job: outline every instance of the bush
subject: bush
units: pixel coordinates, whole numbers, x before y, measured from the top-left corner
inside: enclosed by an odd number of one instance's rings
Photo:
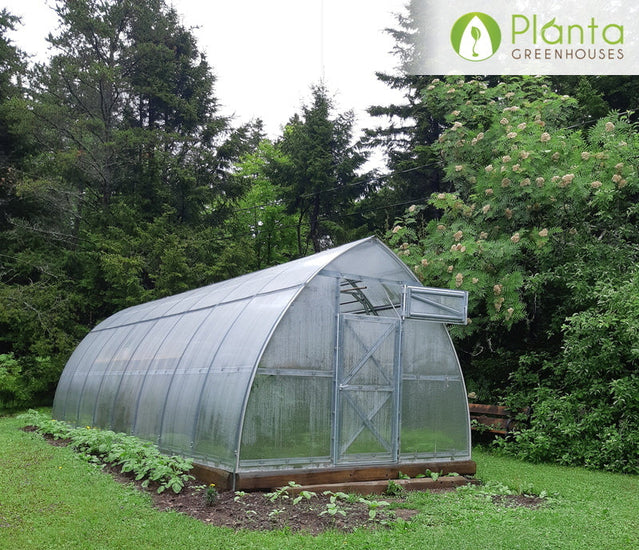
[[[564,349],[560,359],[552,363],[546,361],[543,367],[543,386],[532,388],[521,376],[529,370],[529,366],[513,374],[510,400],[519,404],[528,400],[534,411],[530,427],[501,444],[509,453],[535,461],[552,460],[560,463],[634,474],[639,473],[639,330],[639,281],[636,274],[625,284],[602,283],[592,290],[598,297],[596,305],[569,318],[564,326]]]
[[[43,405],[49,403],[61,371],[49,357],[36,357],[32,359],[22,358],[16,358],[12,352],[5,354],[0,354],[0,411],[9,411],[23,409],[29,406]]]

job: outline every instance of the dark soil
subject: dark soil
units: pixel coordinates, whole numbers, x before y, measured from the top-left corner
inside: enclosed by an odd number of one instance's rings
[[[494,495],[492,498],[493,503],[500,506],[510,508],[524,507],[533,509],[537,509],[544,504],[545,500],[539,496],[520,494],[515,495]]]
[[[236,529],[265,530],[281,530],[302,531],[315,534],[331,529],[351,531],[359,527],[376,528],[387,525],[399,518],[408,522],[419,511],[415,510],[378,508],[374,520],[369,518],[369,508],[366,503],[337,500],[339,512],[331,516],[327,511],[327,504],[330,504],[330,495],[317,494],[309,499],[304,498],[294,505],[294,496],[286,498],[277,498],[273,503],[264,492],[255,492],[237,495],[232,492],[220,493],[213,505],[207,506],[204,489],[191,485],[178,494],[168,491],[152,496],[155,506],[161,510],[173,510],[187,514],[208,524]],[[402,499],[382,499],[395,502]]]

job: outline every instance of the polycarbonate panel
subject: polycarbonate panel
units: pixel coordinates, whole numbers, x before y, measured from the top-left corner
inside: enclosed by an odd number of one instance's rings
[[[195,427],[195,434],[190,437],[193,442],[191,450],[191,456],[205,464],[224,467],[230,470],[235,470],[238,431],[241,418],[242,405],[247,386],[252,378],[252,369],[248,367],[242,368],[226,368],[222,370],[214,367],[205,381],[205,390],[197,412],[199,413],[193,420],[191,427]]]
[[[128,422],[132,428],[132,433],[144,439],[159,441],[161,433],[161,424],[167,402],[167,396],[174,381],[184,373],[181,367],[188,346],[198,345],[195,341],[195,336],[202,324],[210,315],[211,310],[203,310],[177,316],[176,322],[151,361],[142,381],[134,415]]]
[[[331,427],[333,392],[333,376],[328,372],[323,376],[296,371],[294,375],[281,374],[275,375],[257,375],[252,386],[242,434],[241,457],[240,467],[248,461],[259,464],[260,461],[285,464],[291,459],[301,459],[305,462],[321,461],[326,462],[330,461],[331,445]]]
[[[448,332],[443,324],[424,321],[406,319],[403,323],[403,344],[402,357],[404,378],[417,377],[427,375],[442,375],[456,377],[461,377],[461,372],[458,360]]]
[[[337,288],[335,278],[317,277],[301,291],[269,340],[268,345],[260,362],[260,369],[267,369],[271,374],[283,369],[295,369],[333,372],[334,366],[336,330],[336,296]]]
[[[392,282],[365,277],[353,278],[351,277],[340,278],[340,312],[345,313],[362,313],[368,315],[394,317],[399,318],[401,314],[402,299],[404,283]]]
[[[97,347],[92,357],[87,357],[87,362],[79,368],[74,377],[74,385],[80,386],[80,393],[76,411],[71,411],[67,408],[66,419],[78,425],[94,425],[94,416],[97,398],[108,372],[113,366],[111,360],[115,356],[131,330],[113,330],[95,333],[99,336],[104,338],[104,345]]]
[[[264,346],[282,313],[298,291],[296,288],[276,293],[260,296],[246,302],[246,308],[239,314],[222,341],[212,361],[211,368],[203,387],[194,434],[194,455],[202,457],[206,460],[213,448],[217,449],[217,459],[224,464],[235,464],[238,447],[243,409],[247,398],[251,382]]]
[[[349,250],[348,254],[342,254],[333,261],[326,267],[327,271],[338,271],[346,275],[365,273],[369,277],[399,282],[403,281],[412,284],[418,283],[417,279],[408,268],[394,253],[384,246],[379,246],[379,242],[374,239],[366,239],[357,243]]]
[[[183,453],[193,457],[194,428],[201,403],[203,391],[207,377],[212,370],[217,351],[227,334],[232,328],[237,317],[247,307],[249,300],[222,305],[211,309],[200,311],[204,318],[199,326],[195,326],[196,317],[192,317],[194,332],[181,358],[175,375],[171,381],[165,405],[160,418],[160,435],[159,446],[163,449],[176,453]],[[246,383],[246,379],[238,380],[233,386]],[[232,401],[230,393],[225,403]],[[217,372],[211,372],[211,376],[215,379]],[[208,456],[212,460],[217,456],[212,454]],[[204,403],[203,407],[213,406]]]
[[[400,461],[406,461],[433,458],[470,458],[470,432],[466,393],[461,371],[454,348],[444,325],[425,321],[406,319],[403,323],[402,352],[402,395],[400,442]]]
[[[158,300],[127,308],[117,313],[108,318],[95,327],[94,331],[98,331],[125,325],[136,323],[146,318],[156,317],[152,314],[165,302],[162,300]]]
[[[468,413],[464,405],[465,397],[465,388],[462,380],[417,380],[403,382],[402,389],[402,417],[400,461],[424,458],[470,458],[470,449],[468,437]]]
[[[459,290],[441,289],[408,286],[405,291],[403,316],[455,324],[465,325],[467,321],[468,292]]]
[[[101,348],[108,339],[108,335],[96,333],[89,333],[80,343],[71,356],[59,380],[54,400],[52,413],[55,418],[63,419],[75,423],[77,410],[83,384],[87,374],[85,366],[92,363]]]
[[[165,369],[169,369],[174,365],[175,350],[179,348],[179,341],[173,337],[169,338],[180,319],[179,315],[153,321],[153,327],[146,338],[141,341],[131,356],[126,366],[110,407],[108,424],[114,431],[134,432],[135,417],[140,405],[140,391],[150,369],[153,377],[158,376]],[[159,407],[156,403],[155,414],[159,414]]]
[[[102,358],[97,359],[91,370],[89,377],[98,376],[101,381],[91,399],[94,404],[93,416],[90,425],[102,428],[111,428],[114,401],[130,361],[140,347],[150,347],[157,346],[157,337],[155,331],[156,321],[130,326],[113,329],[120,333],[124,333],[124,337],[117,349],[109,355],[108,361],[105,360],[106,369],[96,371],[95,367]],[[85,402],[90,394],[86,390],[82,400]],[[79,420],[84,421],[83,416]]]

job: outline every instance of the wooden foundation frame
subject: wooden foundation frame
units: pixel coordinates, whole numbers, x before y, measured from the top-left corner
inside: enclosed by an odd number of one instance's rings
[[[463,476],[473,476],[476,472],[476,465],[473,460],[463,461],[428,462],[364,466],[339,467],[322,469],[298,469],[242,472],[235,474],[228,471],[199,464],[194,464],[193,473],[197,479],[207,484],[213,483],[220,491],[231,490],[241,490],[245,491],[273,489],[287,485],[290,480],[302,485],[344,484],[394,479],[398,479],[400,472],[412,478],[423,473],[427,470],[443,474],[457,473]],[[232,483],[235,476],[235,484]]]

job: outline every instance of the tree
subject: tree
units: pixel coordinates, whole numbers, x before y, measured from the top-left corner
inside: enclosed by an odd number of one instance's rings
[[[46,146],[47,154],[39,157],[40,168],[57,177],[60,185],[76,193],[71,227],[74,243],[70,261],[76,279],[81,280],[91,318],[100,318],[121,307],[205,283],[227,273],[222,269],[195,269],[204,262],[214,266],[217,253],[224,250],[226,243],[210,236],[214,228],[222,225],[229,211],[227,204],[237,198],[243,190],[232,173],[234,161],[254,143],[252,124],[232,131],[228,119],[219,115],[214,90],[215,79],[204,55],[200,53],[192,33],[180,23],[178,14],[162,0],[107,0],[78,0],[55,5],[61,23],[57,34],[48,36],[55,52],[49,64],[37,66],[34,76],[33,108],[37,138]],[[163,246],[148,241],[156,238]],[[196,242],[203,249],[193,250]]]
[[[378,73],[377,78],[392,89],[404,91],[404,103],[370,107],[368,113],[382,121],[378,127],[366,129],[363,141],[368,148],[381,148],[386,155],[389,175],[379,179],[374,193],[367,202],[366,208],[378,212],[373,221],[377,227],[387,226],[413,202],[422,202],[433,192],[451,190],[442,178],[437,158],[430,147],[438,138],[445,125],[445,121],[427,108],[423,100],[423,92],[432,78],[417,74],[412,71],[420,62],[419,57],[420,48],[415,45],[423,42],[422,29],[419,23],[425,3],[412,0],[407,3],[404,13],[396,14],[397,27],[385,29],[395,40],[394,53],[398,62],[397,72],[389,74]],[[429,210],[421,212],[422,217],[432,216],[433,212]]]
[[[349,228],[347,217],[355,200],[365,195],[367,188],[367,177],[357,173],[366,160],[366,155],[352,144],[353,113],[349,112],[333,116],[333,106],[325,86],[312,86],[312,103],[303,106],[301,115],[296,115],[289,121],[277,146],[285,158],[273,158],[271,164],[271,176],[276,184],[280,186],[289,213],[295,212],[298,217],[298,253],[303,256],[310,241],[315,253],[346,240]],[[304,220],[308,221],[308,233],[303,235]]]
[[[0,161],[12,154],[12,163],[1,168],[12,175],[11,186],[1,186],[0,242],[2,246],[0,272],[0,348],[12,381],[46,380],[45,396],[75,345],[91,326],[120,308],[199,286],[237,274],[237,265],[221,260],[229,245],[218,232],[243,189],[242,184],[233,174],[235,160],[257,142],[253,124],[232,130],[229,121],[220,115],[213,90],[215,79],[191,32],[183,27],[176,12],[162,0],[74,0],[55,4],[61,25],[49,38],[54,53],[49,63],[37,65],[29,75],[30,88],[24,93],[17,89],[25,65],[4,39],[4,25],[13,25],[16,19],[1,19],[0,57],[7,53],[7,71],[0,76],[0,93],[17,91],[4,112],[5,97],[0,97],[0,124],[7,124],[12,148]],[[15,161],[17,144],[21,144],[19,171]],[[29,373],[40,373],[43,365],[49,365],[46,377]],[[36,393],[21,392],[26,399]]]
[[[149,219],[162,214],[166,205],[173,208],[178,219],[185,221],[201,219],[205,205],[221,194],[231,192],[225,172],[229,166],[229,152],[222,147],[229,134],[228,121],[216,114],[217,103],[213,94],[214,78],[204,56],[199,53],[192,34],[179,23],[178,14],[161,0],[98,2],[94,0],[59,2],[55,7],[61,22],[60,32],[48,38],[56,52],[48,66],[38,66],[36,77],[36,113],[44,123],[41,134],[43,142],[56,141],[58,156],[65,155],[61,168],[67,180],[72,178],[90,205],[109,217],[109,205],[120,196],[134,201],[141,219]]]
[[[236,177],[242,180],[242,186],[248,190],[237,202],[232,215],[226,225],[228,240],[234,243],[234,257],[245,259],[242,269],[246,273],[289,261],[298,256],[298,220],[295,214],[287,213],[285,203],[281,195],[281,188],[274,184],[269,177],[273,165],[277,165],[281,171],[290,160],[270,141],[263,139],[254,152],[246,154],[237,165]],[[308,230],[308,225],[303,225],[300,232]]]

